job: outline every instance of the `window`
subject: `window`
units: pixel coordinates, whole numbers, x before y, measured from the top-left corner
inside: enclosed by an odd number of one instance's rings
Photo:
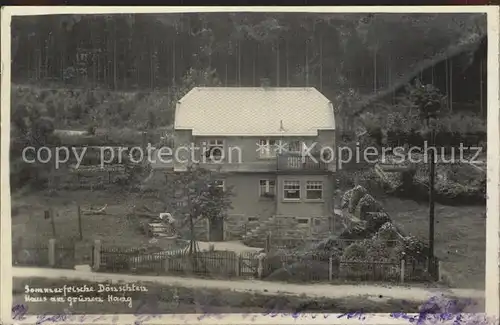
[[[217,190],[218,189],[222,191],[225,191],[225,181],[223,180],[215,180],[214,182],[214,186]]]
[[[296,200],[300,199],[300,182],[298,181],[284,181],[283,188],[284,195],[284,199],[292,200]]]
[[[225,189],[225,184],[224,180],[216,180],[215,183],[215,187],[223,190]]]
[[[322,199],[323,189],[323,182],[321,181],[307,181],[306,186],[306,199],[311,200],[320,200]]]
[[[301,219],[297,219],[297,222],[300,224],[309,224],[309,219],[303,218],[299,218]]]
[[[211,160],[220,161],[223,156],[224,145],[224,141],[222,140],[209,140],[207,146],[205,153],[205,156]]]
[[[302,141],[294,140],[292,141],[290,141],[288,145],[288,151],[291,152],[298,153],[302,152],[303,146],[303,145]]]
[[[275,180],[260,180],[259,187],[259,193],[260,197],[274,197],[275,195]]]
[[[259,141],[260,147],[259,154],[261,158],[272,158],[276,157],[276,150],[275,146],[276,144],[276,140],[272,139],[262,139]]]
[[[257,217],[248,217],[248,222],[252,222],[259,221],[259,218]]]

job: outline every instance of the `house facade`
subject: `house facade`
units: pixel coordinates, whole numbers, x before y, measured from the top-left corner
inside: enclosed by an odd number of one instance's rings
[[[175,118],[175,148],[174,171],[181,171],[192,165],[219,172],[220,178],[219,183],[222,188],[233,187],[232,209],[226,219],[219,225],[201,225],[201,236],[211,240],[226,240],[251,237],[264,238],[266,233],[270,232],[280,236],[312,236],[329,229],[328,222],[331,215],[335,169],[335,123],[332,103],[315,88],[269,88],[214,87],[210,88],[194,88],[177,103]]]

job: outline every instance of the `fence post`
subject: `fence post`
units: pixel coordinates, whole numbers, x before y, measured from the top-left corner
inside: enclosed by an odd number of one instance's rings
[[[263,258],[264,257],[260,256],[258,258],[258,267],[257,271],[258,275],[258,278],[261,279],[263,275]]]
[[[56,263],[55,258],[55,248],[56,240],[54,239],[49,239],[48,250],[48,258],[49,266],[54,267]]]
[[[403,283],[404,283],[405,275],[405,263],[404,259],[401,260],[401,264],[400,269],[401,267],[400,274],[400,282]]]
[[[77,207],[78,226],[79,236],[80,240],[83,240],[82,226],[81,215],[81,207],[79,204]]]
[[[167,273],[169,271],[170,263],[170,258],[167,258],[163,260],[164,264],[164,269]]]
[[[94,245],[94,252],[93,256],[94,256],[93,264],[93,268],[94,270],[98,270],[100,268],[101,256],[101,241],[99,240],[95,240]]]
[[[241,259],[241,254],[236,254],[235,269],[235,274],[238,278],[240,275]]]
[[[437,263],[437,279],[438,281],[442,281],[441,270],[442,265],[441,260],[438,260]]]
[[[329,281],[332,281],[333,277],[333,259],[331,255],[329,258],[329,278],[328,276]]]

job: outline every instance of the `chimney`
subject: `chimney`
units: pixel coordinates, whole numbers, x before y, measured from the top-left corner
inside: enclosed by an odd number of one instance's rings
[[[264,88],[269,88],[270,86],[270,80],[267,78],[262,78],[260,79],[261,87]]]

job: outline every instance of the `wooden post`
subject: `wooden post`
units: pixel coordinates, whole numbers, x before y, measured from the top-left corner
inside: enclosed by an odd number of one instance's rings
[[[56,231],[54,218],[54,214],[52,209],[45,211],[45,215],[47,218],[47,214],[49,216],[51,224],[52,229],[53,237],[56,238]]]
[[[235,272],[235,274],[238,278],[240,276],[241,264],[241,258],[242,260],[241,254],[236,254]]]
[[[172,259],[168,258],[163,260],[164,264],[164,269],[167,273],[169,271],[170,267],[170,260]]]
[[[429,236],[428,265],[428,271],[434,278],[435,274],[434,263],[433,264],[434,254],[434,241],[435,205],[435,173],[436,153],[434,152],[435,148],[435,137],[434,128],[429,124],[429,118],[427,122],[429,127],[431,127],[430,138],[430,144],[432,152],[432,156],[429,163],[430,164],[429,169]]]
[[[263,275],[263,257],[261,256],[259,256],[258,261],[258,278],[261,279]]]
[[[438,260],[437,263],[437,272],[436,277],[437,281],[442,281],[442,276],[441,269],[442,265],[440,260]]]
[[[78,222],[78,227],[80,240],[83,240],[82,226],[81,217],[81,209],[80,205],[77,206]]]
[[[100,266],[101,258],[101,241],[99,240],[95,240],[94,245],[94,255],[93,253],[94,258],[93,263],[93,269],[95,270],[99,270]]]
[[[333,259],[331,255],[329,258],[329,281],[332,281],[333,277]]]
[[[405,262],[402,258],[400,268],[400,282],[403,283],[404,283],[405,275]]]
[[[52,239],[49,239],[48,252],[48,257],[49,265],[50,267],[54,267],[56,263],[55,254],[55,245],[56,241],[53,237]]]

